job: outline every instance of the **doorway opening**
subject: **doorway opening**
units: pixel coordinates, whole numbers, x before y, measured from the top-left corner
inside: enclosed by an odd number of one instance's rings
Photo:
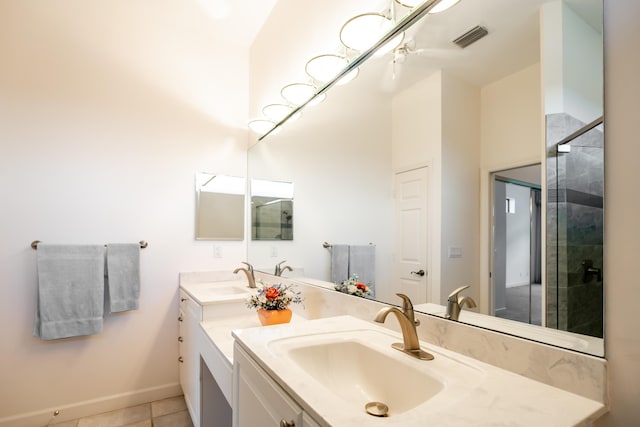
[[[491,284],[493,304],[492,314],[498,317],[542,326],[543,305],[542,279],[541,188],[541,163],[494,172],[491,174],[492,192],[492,247]]]

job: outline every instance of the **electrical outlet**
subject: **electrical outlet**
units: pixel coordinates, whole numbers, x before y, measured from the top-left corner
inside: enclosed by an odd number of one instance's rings
[[[271,247],[270,251],[270,255],[273,259],[274,258],[278,256],[278,252],[277,247]]]
[[[222,258],[223,254],[222,247],[217,245],[215,245],[213,249],[213,252],[214,258]]]

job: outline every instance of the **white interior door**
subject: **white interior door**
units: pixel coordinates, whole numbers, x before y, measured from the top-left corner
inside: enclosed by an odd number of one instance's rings
[[[394,249],[394,262],[393,287],[395,291],[405,294],[410,297],[414,304],[427,303],[428,287],[428,225],[427,208],[428,174],[427,167],[397,173],[395,177],[395,209],[396,227]]]

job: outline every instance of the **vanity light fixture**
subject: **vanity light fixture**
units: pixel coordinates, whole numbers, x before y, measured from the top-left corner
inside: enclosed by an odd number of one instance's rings
[[[438,13],[446,10],[458,3],[461,0],[442,0],[432,8],[428,13]],[[394,0],[399,4],[404,7],[413,8],[422,3],[425,0]]]
[[[336,84],[342,78],[364,63],[365,61],[390,45],[396,48],[401,43],[404,38],[404,31],[409,28],[432,10],[437,5],[442,1],[438,0],[425,0],[400,19],[395,26],[382,33],[381,37],[350,61],[348,65],[333,78],[319,88],[316,88],[312,85],[304,83],[298,83],[286,86],[281,91],[282,96],[292,105],[297,105],[293,111],[295,112],[310,105],[314,105],[325,98],[327,91]],[[279,130],[281,125],[288,120],[288,116],[281,121],[277,123],[277,127],[261,135],[257,140],[262,140],[267,136]],[[299,89],[303,89],[306,93],[301,98]],[[396,38],[401,41],[395,42]],[[295,98],[296,94],[299,98]]]
[[[275,123],[279,122],[289,115],[293,111],[293,107],[283,104],[269,104],[263,108],[262,112],[267,118]],[[299,110],[288,119],[292,121],[301,117],[301,113]]]
[[[305,67],[305,70],[308,75],[315,80],[323,84],[331,80],[348,65],[349,61],[343,56],[332,54],[323,54],[315,57],[308,61]],[[359,68],[356,68],[340,79],[336,84],[339,85],[343,85],[354,79],[359,74]]]
[[[306,83],[293,83],[283,87],[281,91],[281,95],[286,101],[292,105],[301,105],[308,101],[312,98],[314,99],[306,105],[310,105],[308,106],[316,105],[323,101],[326,97],[326,94],[322,94],[313,98],[317,89],[313,85]]]
[[[380,13],[365,13],[354,17],[348,20],[343,26],[340,31],[340,41],[347,48],[360,52],[366,51],[376,44],[380,39],[384,35],[394,27],[394,22],[386,16]],[[391,51],[399,46],[402,42],[404,38],[404,32],[401,32],[374,53],[374,56],[380,56]]]
[[[256,133],[256,134],[263,135],[269,132],[273,133],[272,129],[274,128],[275,124],[273,121],[264,119],[256,119],[249,122],[248,125],[249,129]]]

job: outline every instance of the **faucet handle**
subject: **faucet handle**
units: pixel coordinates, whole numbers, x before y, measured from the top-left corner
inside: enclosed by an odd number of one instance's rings
[[[458,302],[459,294],[460,293],[464,290],[471,287],[468,284],[467,286],[463,286],[458,288],[449,294],[448,299],[449,302]]]
[[[242,261],[241,263],[246,265],[248,269],[248,270],[252,275],[254,270],[253,267],[250,263]]]
[[[420,326],[420,321],[415,319],[413,305],[410,299],[407,295],[400,293],[395,294],[403,300],[402,306],[402,310],[406,317],[417,326]]]

